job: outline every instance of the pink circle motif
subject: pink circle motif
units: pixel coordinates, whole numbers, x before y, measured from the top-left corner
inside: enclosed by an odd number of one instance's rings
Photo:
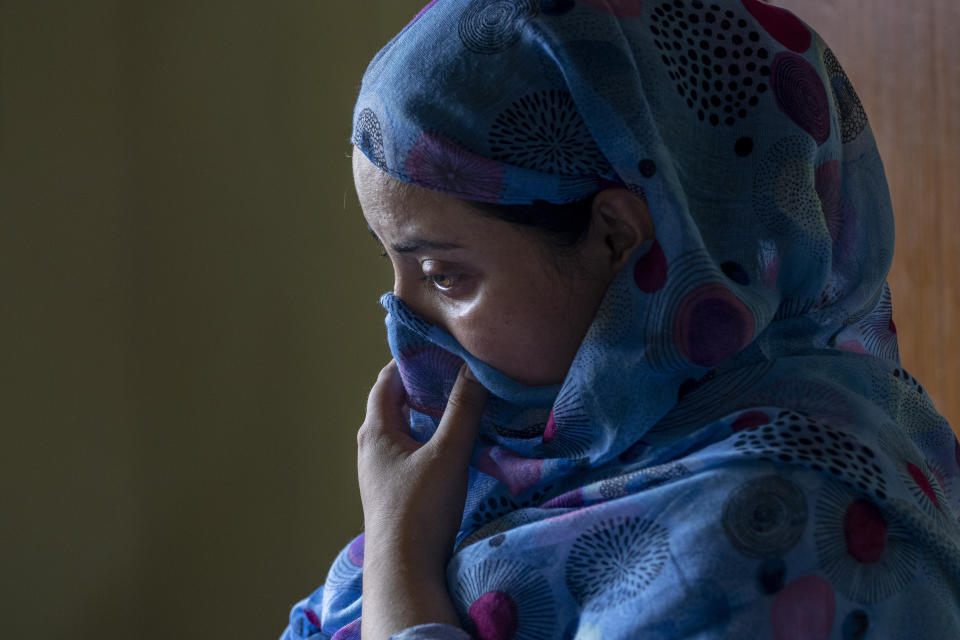
[[[848,340],[837,344],[837,349],[856,353],[867,354],[868,352],[860,342],[856,340]]]
[[[770,81],[777,105],[791,120],[810,135],[816,142],[819,147],[830,137],[830,112],[826,89],[820,76],[815,68],[800,55],[789,52],[779,52],[774,58],[771,64]]]
[[[940,507],[932,485],[929,480],[924,474],[921,469],[912,463],[907,462],[907,470],[913,480],[917,486],[932,503],[939,509]]]
[[[513,599],[506,593],[499,591],[489,591],[478,598],[470,605],[468,613],[475,626],[477,637],[481,640],[512,640],[518,628],[518,608]]]
[[[397,363],[410,408],[436,419],[441,418],[449,395],[463,361],[460,357],[433,345],[418,345],[403,351],[397,359]]]
[[[834,248],[838,247],[844,224],[842,201],[841,168],[838,160],[831,160],[815,168],[815,189],[818,195],[826,224],[832,239]]]
[[[776,596],[771,606],[770,617],[774,640],[825,640],[829,638],[835,617],[836,609],[835,595],[832,585],[824,579],[814,575],[809,575],[797,579],[787,585]]]
[[[810,46],[812,39],[812,35],[808,27],[798,18],[788,10],[768,4],[759,0],[742,0],[743,5],[747,10],[771,36],[784,46],[799,53],[805,52]]]
[[[358,567],[362,567],[364,558],[364,544],[365,534],[361,533],[358,537],[354,539],[348,548],[347,557],[352,564]]]
[[[584,501],[582,488],[578,488],[569,492],[559,495],[540,505],[540,508],[566,508],[583,506]]]
[[[843,521],[846,546],[848,554],[859,562],[865,564],[872,564],[880,560],[885,550],[887,538],[887,524],[879,508],[873,503],[865,499],[860,499],[851,503],[845,513]]]
[[[477,155],[465,149],[448,137],[438,132],[424,131],[408,153],[405,163],[406,173],[414,183],[424,187],[457,196],[489,202],[498,202],[504,178],[504,170],[500,163]]]
[[[496,478],[506,485],[511,495],[517,496],[540,481],[543,460],[524,458],[503,447],[495,445],[484,449],[477,459],[476,467],[479,471]]]
[[[584,3],[597,9],[618,17],[636,17],[642,15],[643,0],[584,0]]]
[[[315,627],[319,629],[321,625],[321,622],[317,613],[313,610],[308,608],[304,610],[304,613],[309,622]]]
[[[721,363],[741,350],[752,341],[755,327],[755,321],[751,312],[728,288],[719,283],[711,283],[700,286],[685,295],[679,304],[674,317],[673,332],[674,341],[682,355],[690,362],[698,365],[712,367]]]
[[[553,441],[556,436],[557,428],[553,409],[551,409],[547,420],[542,438],[545,443]]]
[[[331,640],[360,640],[361,621],[359,618],[339,629],[332,637]]]
[[[776,289],[779,276],[780,266],[780,255],[775,246],[770,246],[764,250],[762,254],[763,266],[763,273],[762,277],[764,286],[769,289]]]
[[[661,289],[666,282],[668,266],[663,249],[658,240],[654,239],[651,247],[634,265],[634,280],[638,288],[645,293],[653,293]]]
[[[771,419],[765,412],[756,410],[758,411],[748,411],[738,416],[731,426],[734,433],[745,429],[749,429],[768,424],[771,422]]]

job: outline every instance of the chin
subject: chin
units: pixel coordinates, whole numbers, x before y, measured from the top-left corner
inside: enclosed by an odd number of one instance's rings
[[[561,351],[568,351],[555,346],[545,346],[536,349],[530,348],[530,345],[506,344],[501,343],[496,345],[496,351],[482,349],[483,345],[477,345],[476,350],[461,342],[469,352],[489,366],[497,370],[515,382],[528,386],[548,386],[563,383],[575,355],[575,349],[564,359],[557,358]]]
[[[528,386],[548,386],[562,383],[564,380],[569,369],[569,366],[546,369],[539,368],[534,370],[528,368],[522,369],[498,369],[503,373],[515,381]]]

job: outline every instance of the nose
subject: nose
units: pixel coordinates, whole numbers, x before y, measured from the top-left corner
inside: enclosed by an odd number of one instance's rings
[[[414,276],[395,274],[393,292],[394,296],[400,300],[412,311],[418,315],[425,311],[422,304],[422,290],[419,286],[419,281]]]
[[[414,277],[395,275],[393,292],[394,296],[404,303],[407,308],[416,315],[430,324],[447,331],[446,327],[429,302],[429,298],[425,296],[418,278]]]
[[[393,292],[394,296],[398,298],[406,304],[411,301],[410,295],[412,286],[409,278],[404,278],[399,275],[395,275],[394,281]]]

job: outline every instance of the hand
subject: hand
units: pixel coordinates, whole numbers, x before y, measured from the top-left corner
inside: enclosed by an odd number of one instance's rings
[[[366,418],[358,433],[358,475],[365,522],[365,542],[367,546],[381,543],[418,560],[431,560],[429,569],[442,573],[461,522],[467,486],[468,468],[487,391],[469,373],[466,363],[461,368],[436,432],[426,444],[417,443],[411,436],[406,398],[397,365],[392,359],[381,372],[368,397]]]
[[[362,634],[364,638],[381,638],[413,625],[433,622],[458,623],[446,590],[445,569],[462,517],[467,488],[468,468],[487,392],[469,373],[466,363],[461,369],[436,432],[426,444],[417,443],[411,436],[405,394],[396,363],[392,360],[381,372],[368,397],[366,418],[358,433],[358,473],[365,525]]]

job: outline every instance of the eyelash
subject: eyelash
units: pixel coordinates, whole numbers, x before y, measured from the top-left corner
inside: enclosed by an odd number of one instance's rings
[[[430,275],[426,275],[421,278],[426,287],[441,293],[448,293],[456,286],[457,280],[455,276],[451,276],[447,274],[432,274]],[[445,288],[437,286],[438,280],[446,280],[451,280],[452,284]]]
[[[448,294],[453,290],[459,280],[456,276],[451,276],[448,274],[428,274],[420,278],[423,284],[432,291]],[[452,283],[449,287],[445,288],[437,286],[437,280],[450,279]],[[383,251],[379,254],[381,258],[387,258],[389,257],[386,251]]]

